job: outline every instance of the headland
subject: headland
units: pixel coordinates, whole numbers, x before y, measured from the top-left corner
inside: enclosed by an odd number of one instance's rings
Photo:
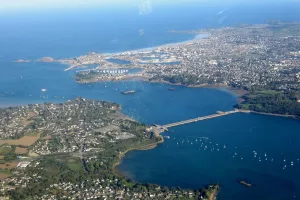
[[[300,31],[300,23],[296,22],[284,23],[278,22],[278,23],[250,25],[204,30],[207,33],[209,33],[208,37],[195,39],[190,41],[148,49],[118,53],[109,55],[108,57],[131,62],[130,64],[122,65],[107,61],[107,55],[94,53],[76,58],[77,62],[83,64],[100,64],[94,69],[78,71],[74,78],[79,83],[89,83],[109,80],[114,81],[129,80],[135,78],[139,78],[145,81],[166,83],[191,87],[205,87],[228,88],[233,91],[238,92],[240,97],[238,108],[255,111],[258,112],[300,116],[300,73],[297,69],[300,63],[300,53],[294,50],[300,42],[296,29]],[[139,72],[134,74],[122,73],[121,69],[126,68],[136,68],[143,69]],[[203,29],[197,32],[193,31],[191,33],[203,33]]]

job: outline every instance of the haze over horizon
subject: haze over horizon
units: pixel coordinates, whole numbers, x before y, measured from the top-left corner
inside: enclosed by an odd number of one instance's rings
[[[300,3],[300,0],[266,0],[262,1],[258,0],[254,0],[250,2],[245,0],[177,0],[176,2],[169,0],[130,0],[126,1],[122,0],[113,0],[109,1],[103,0],[41,0],[9,0],[11,1],[4,0],[0,0],[0,12],[14,11],[19,10],[45,9],[60,8],[64,8],[64,9],[77,7],[78,8],[100,6],[124,6],[124,5],[132,7],[148,6],[157,5],[169,5],[182,4],[186,5],[193,4],[214,5],[225,5],[242,4],[247,3],[245,4],[250,4],[279,3]]]

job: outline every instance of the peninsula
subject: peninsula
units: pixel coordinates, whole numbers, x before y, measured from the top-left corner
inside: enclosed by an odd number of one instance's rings
[[[121,113],[121,107],[116,103],[77,98],[77,99],[58,104],[46,103],[0,109],[0,186],[0,198],[21,199],[62,199],[67,197],[77,199],[89,198],[112,199],[213,199],[218,192],[218,185],[212,185],[199,190],[187,190],[164,187],[152,184],[144,184],[136,183],[116,173],[113,168],[117,165],[125,152],[135,149],[147,149],[152,148],[162,141],[162,136],[157,136],[148,130],[146,126],[127,117]]]
[[[146,49],[110,54],[102,54],[94,52],[75,58],[70,58],[57,60],[50,57],[45,57],[36,61],[43,62],[56,62],[70,65],[65,71],[92,64],[97,67],[77,71],[73,78],[79,83],[87,83],[107,81],[117,81],[137,79],[143,81],[160,82],[191,87],[226,87],[244,91],[236,108],[258,112],[295,116],[300,118],[300,22],[267,21],[266,24],[246,25],[194,31],[169,31],[173,34],[180,33],[204,35],[191,40],[184,42]],[[130,69],[139,69],[137,73],[130,73]],[[115,60],[124,62],[113,62]]]
[[[150,49],[125,52],[113,54],[101,54],[93,53],[75,58],[76,62],[80,64],[99,64],[99,67],[92,69],[78,71],[74,78],[79,83],[85,83],[105,81],[115,81],[138,78],[145,81],[156,82],[162,82],[193,87],[227,87],[245,90],[247,94],[242,96],[240,103],[237,107],[243,109],[248,109],[259,112],[293,115],[300,117],[300,23],[296,22],[285,23],[276,21],[268,24],[248,25],[196,31],[185,31],[185,33],[201,34],[208,33],[208,37],[200,38],[197,37],[193,40],[183,43],[162,46]],[[130,64],[122,65],[108,61],[110,58],[122,60],[131,62]],[[121,69],[135,68],[142,69],[137,73],[123,73]],[[176,34],[176,30],[171,32]]]

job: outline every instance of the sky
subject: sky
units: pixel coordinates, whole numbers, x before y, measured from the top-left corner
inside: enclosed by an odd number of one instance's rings
[[[153,4],[172,4],[176,3],[187,4],[193,3],[214,4],[221,4],[244,3],[250,3],[248,2],[255,3],[262,2],[266,3],[283,2],[300,2],[300,0],[0,0],[0,9],[5,10],[27,9],[56,8],[64,8],[77,7],[100,6],[108,6],[106,5],[114,6],[118,5],[119,6],[125,6],[123,5],[132,6],[138,6],[136,7],[145,6],[150,6]]]

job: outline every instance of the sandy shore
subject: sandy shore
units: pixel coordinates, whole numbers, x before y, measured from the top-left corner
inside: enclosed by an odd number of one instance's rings
[[[135,53],[144,51],[148,51],[155,50],[155,49],[168,47],[180,45],[186,44],[194,42],[210,37],[210,33],[201,33],[199,34],[193,34],[195,35],[194,38],[180,42],[169,43],[156,46],[143,48],[127,51],[120,52],[108,53],[103,53],[103,55],[108,56],[119,55],[123,53]]]
[[[214,189],[213,193],[210,195],[209,200],[213,200],[216,199],[217,193],[218,193],[218,189]]]
[[[195,35],[194,38],[180,42],[169,43],[156,46],[149,47],[132,50],[119,52],[104,53],[100,53],[103,55],[109,57],[113,56],[117,56],[124,53],[136,53],[146,51],[151,51],[160,48],[166,48],[168,47],[182,45],[196,42],[206,38],[208,38],[210,37],[210,33],[201,33],[199,34],[193,34]],[[69,67],[64,70],[67,71],[68,71],[78,67],[82,65],[81,64],[67,63],[71,60],[69,59],[55,59],[51,57],[46,57],[42,58],[35,61],[42,62],[56,62],[69,65]],[[13,62],[23,62],[28,60],[23,60],[22,59]]]

